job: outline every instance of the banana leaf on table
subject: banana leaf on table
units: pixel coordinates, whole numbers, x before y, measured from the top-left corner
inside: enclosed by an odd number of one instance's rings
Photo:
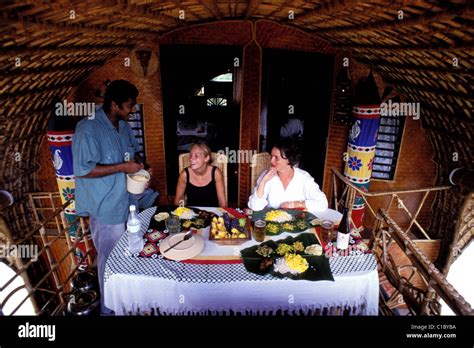
[[[280,278],[290,278],[296,280],[308,280],[312,281],[325,280],[334,281],[330,267],[329,260],[324,253],[320,256],[310,255],[304,252],[296,252],[308,262],[309,266],[306,271],[299,274],[285,273],[276,272],[274,268],[275,261],[282,256],[276,253],[279,244],[293,245],[297,241],[301,242],[305,248],[310,245],[319,244],[315,235],[311,233],[304,233],[294,237],[288,237],[282,240],[275,241],[270,240],[248,248],[241,250],[241,256],[243,260],[245,268],[250,272],[261,275],[269,273]],[[270,256],[265,257],[257,253],[259,246],[268,246],[274,251]]]

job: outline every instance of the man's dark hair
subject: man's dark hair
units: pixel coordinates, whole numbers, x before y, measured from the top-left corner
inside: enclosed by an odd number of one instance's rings
[[[301,157],[301,152],[297,142],[292,139],[288,138],[286,139],[282,139],[275,143],[272,148],[276,148],[280,150],[281,156],[283,159],[287,159],[292,167],[296,165],[300,161]]]
[[[128,99],[136,100],[139,93],[137,88],[131,83],[125,80],[115,80],[110,83],[107,87],[104,95],[104,99],[103,108],[105,112],[110,112],[111,106],[112,101],[116,103],[120,108],[123,103],[128,101]]]

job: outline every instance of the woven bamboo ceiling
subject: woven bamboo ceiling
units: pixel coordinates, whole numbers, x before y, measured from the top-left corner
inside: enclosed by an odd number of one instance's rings
[[[444,182],[454,153],[458,154],[460,165],[471,167],[473,162],[472,140],[473,130],[474,12],[472,2],[468,0],[435,1],[431,0],[409,1],[377,0],[249,0],[206,0],[168,1],[134,0],[68,1],[1,1],[0,6],[1,49],[0,64],[0,148],[2,159],[0,182],[1,186],[17,194],[35,189],[34,173],[39,141],[45,133],[48,116],[47,110],[53,97],[63,98],[76,85],[92,72],[123,50],[133,47],[139,40],[155,38],[173,29],[199,23],[235,19],[266,19],[299,28],[329,43],[334,49],[349,53],[360,62],[370,65],[409,100],[422,102],[422,124],[429,134],[436,153],[440,176]],[[28,160],[17,163],[11,154],[21,152]],[[179,19],[179,10],[185,10],[185,19]]]

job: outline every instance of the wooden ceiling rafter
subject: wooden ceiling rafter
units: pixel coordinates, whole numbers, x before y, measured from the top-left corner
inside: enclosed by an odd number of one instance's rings
[[[424,33],[420,32],[422,29],[413,27],[403,28],[404,32],[398,33],[395,29],[391,30],[372,32],[367,32],[363,34],[359,33],[353,35],[352,33],[346,34],[341,34],[338,36],[330,36],[337,46],[339,46],[338,42],[344,41],[344,45],[352,45],[355,47],[361,45],[365,47],[365,44],[360,44],[360,40],[371,42],[375,39],[379,41],[385,42],[384,45],[397,47],[400,46],[407,46],[405,42],[409,42],[408,46],[413,46],[416,47],[429,44],[436,46],[440,45],[444,47],[454,47],[453,42],[465,42],[466,38],[462,40],[458,37],[454,37],[453,31],[459,31],[459,28],[452,28],[442,31],[435,31],[433,35],[433,29],[424,27]],[[466,40],[472,42],[474,39],[474,35],[470,35],[470,39]],[[434,43],[433,39],[436,35],[436,40],[440,41],[439,44]],[[387,43],[387,41],[397,42],[396,45]],[[467,36],[467,26],[464,35]],[[396,35],[401,35],[398,39]],[[404,44],[400,44],[401,40]],[[374,37],[375,34],[378,38]]]
[[[368,50],[379,50],[402,51],[414,50],[433,51],[438,51],[466,49],[470,49],[474,48],[474,41],[470,41],[468,42],[461,42],[451,46],[443,46],[439,44],[410,45],[404,45],[390,46],[378,44],[371,44],[367,45],[363,44],[333,44],[333,47],[340,49],[348,49],[350,48]]]
[[[292,8],[291,3],[292,5],[292,0],[285,0],[279,5],[275,6],[276,8],[268,14],[267,14],[263,17],[266,19],[273,19],[275,14],[280,12],[284,10],[286,8]],[[287,18],[288,16],[288,11],[286,14]]]
[[[44,91],[53,90],[57,88],[65,87],[71,85],[79,79],[93,71],[95,67],[88,67],[77,70],[79,71],[70,74],[70,75],[63,74],[58,78],[61,78],[61,82],[55,84],[51,83],[50,85],[38,87],[30,89],[26,86],[17,88],[13,91],[7,92],[3,92],[1,96],[10,97],[15,97],[23,95],[33,94],[38,93]]]
[[[24,68],[20,70],[17,69],[10,72],[2,72],[0,69],[0,78],[6,78],[9,76],[13,77],[15,76],[24,75],[28,74],[35,75],[60,71],[66,71],[72,68],[74,69],[79,68],[88,67],[92,67],[96,69],[105,64],[108,59],[113,58],[113,54],[108,57],[104,57],[98,60],[83,62],[68,62],[60,63],[56,65],[52,66],[44,66],[36,68]]]
[[[332,12],[329,6],[326,11],[316,11],[316,22],[311,20],[314,17],[299,16],[301,15],[295,16],[295,24],[298,25],[298,22],[302,21],[305,25],[305,27],[311,27],[310,31],[318,32],[335,28],[342,27],[334,23],[340,21],[340,18],[335,16],[340,14],[341,11],[345,11],[350,12],[351,18],[350,22],[353,23],[344,27],[355,27],[364,21],[365,18],[369,18],[372,23],[373,13],[374,12],[366,10],[361,13],[357,13],[348,9],[346,5],[340,5],[340,10],[337,10],[337,4]],[[369,2],[378,11],[382,10],[383,14],[389,11],[395,11],[400,8],[401,5],[393,1],[389,4],[383,4],[378,1]],[[360,4],[366,4],[367,1],[354,0],[355,5]],[[356,19],[351,17],[357,14],[363,19]],[[406,0],[400,0],[402,4]],[[348,22],[347,17],[343,21]],[[323,28],[319,27],[322,23]]]
[[[246,7],[244,15],[244,19],[249,19],[250,15],[251,17],[255,11],[259,6],[261,4],[261,0],[249,0]]]
[[[441,92],[452,93],[458,93],[462,96],[468,97],[473,94],[467,92],[465,85],[468,85],[470,81],[457,81],[454,83],[445,79],[439,79],[435,82],[433,82],[433,79],[429,77],[423,76],[420,74],[405,74],[399,71],[387,71],[379,69],[379,67],[376,67],[377,71],[384,74],[384,78],[392,80],[396,80],[402,82],[407,82],[417,86],[424,87],[432,87],[438,83],[439,83],[438,87]],[[416,83],[411,82],[416,80]]]
[[[444,95],[457,97],[458,96],[463,98],[467,100],[472,98],[472,94],[464,92],[456,91],[450,90],[452,89],[447,90],[446,88],[440,88],[440,86],[436,87],[419,84],[414,84],[410,82],[405,78],[401,77],[397,78],[390,77],[391,74],[387,74],[383,77],[385,81],[396,85],[399,87],[407,87],[416,88],[425,91],[436,93],[440,92]]]
[[[423,111],[421,119],[431,124],[436,124],[439,126],[441,125],[448,129],[447,124],[450,124],[450,118],[452,117],[449,113],[445,112],[439,113],[441,114],[436,113],[433,109],[428,106],[427,107],[423,107]],[[473,127],[472,123],[466,122],[460,120],[460,121],[456,123],[456,127],[450,127],[450,129],[456,129],[458,134],[464,138],[466,138],[463,141],[471,142],[474,134],[473,131]],[[432,117],[436,115],[436,117]]]
[[[466,5],[456,7],[452,9],[448,7],[437,12],[424,14],[411,18],[392,22],[385,20],[379,21],[375,23],[363,24],[355,26],[340,27],[317,30],[318,34],[333,34],[339,32],[375,31],[395,27],[399,25],[404,27],[408,26],[425,25],[434,21],[438,21],[449,20],[459,15],[463,15],[466,11],[470,11],[474,8],[473,4],[468,2]]]
[[[65,12],[66,20],[68,20],[69,11],[75,10],[77,20],[72,18],[72,20],[77,22],[83,22],[78,19],[83,16],[93,17],[97,19],[101,19],[110,20],[109,12],[118,12],[118,16],[122,18],[125,16],[127,20],[135,20],[136,17],[139,21],[145,21],[149,20],[153,22],[153,25],[162,25],[163,23],[170,24],[168,27],[164,24],[166,30],[174,27],[173,24],[178,26],[181,25],[181,21],[174,17],[162,14],[155,13],[151,16],[146,12],[136,7],[131,7],[126,3],[118,4],[117,1],[111,0],[101,0],[99,5],[91,6],[86,2],[82,2],[59,4],[55,7],[57,12],[52,14],[51,17],[58,16]],[[117,19],[122,23],[127,23],[125,20]],[[103,25],[101,26],[109,27],[109,25]],[[132,27],[127,30],[134,30]],[[87,22],[83,23],[87,26]],[[124,12],[121,15],[120,11]]]
[[[454,104],[447,106],[446,103],[440,102],[432,97],[431,97],[425,92],[421,92],[411,88],[402,86],[393,86],[396,87],[403,101],[411,102],[415,101],[421,103],[422,113],[426,110],[436,113],[440,115],[449,115],[458,122],[460,122],[464,125],[468,125],[473,123],[473,116],[469,115],[469,113],[466,105],[461,105]],[[454,107],[451,105],[457,105]]]
[[[456,47],[456,45],[462,45],[465,41],[470,42],[474,41],[474,35],[464,39],[454,36],[450,31],[440,32],[434,32],[426,27],[424,32],[421,32],[417,27],[417,31],[411,31],[407,30],[398,33],[394,30],[388,30],[371,34],[367,33],[362,33],[346,35],[332,36],[331,39],[334,43],[334,45],[339,46],[353,45],[355,47],[361,46],[363,47],[372,46],[374,41],[381,42],[378,46],[382,45],[390,47],[421,47],[427,45],[446,47]],[[320,37],[329,38],[325,34]]]
[[[317,8],[306,11],[295,16],[295,20],[299,21],[300,20],[304,20],[308,18],[312,18],[315,16],[329,16],[340,12],[345,10],[349,10],[358,4],[370,2],[371,1],[357,0],[348,0],[344,1],[336,0],[331,0],[331,1],[320,3],[315,4]],[[378,3],[378,1],[373,1],[374,3]]]
[[[395,55],[389,50],[377,50],[369,56],[384,61],[388,64],[395,64],[402,65],[408,62],[411,64],[418,65],[423,64],[429,68],[445,67],[449,69],[469,69],[474,68],[474,51],[468,55],[468,53],[472,51],[449,50],[451,51],[444,50],[440,52],[433,52],[429,50],[423,51],[409,50],[411,51],[397,51],[397,55]],[[453,67],[453,58],[458,57],[458,67]],[[354,50],[354,57],[358,57],[363,50],[359,49],[356,53]]]
[[[37,47],[27,48],[23,47],[19,48],[14,48],[2,49],[2,53],[6,56],[19,56],[20,58],[32,56],[30,55],[34,54],[39,54],[43,51],[48,60],[52,56],[60,58],[64,56],[61,55],[63,52],[65,57],[71,54],[76,55],[105,55],[110,53],[112,54],[116,52],[117,50],[121,50],[132,47],[131,43],[126,45],[112,45],[90,46],[59,47],[56,48],[52,51],[50,47]]]
[[[183,5],[183,1],[181,0],[177,0],[174,8],[179,11],[180,10],[184,10],[186,14],[187,13],[191,13],[192,17],[197,18],[195,21],[191,20],[193,22],[199,22],[204,21],[208,19],[208,17],[205,17],[196,12],[192,10],[191,10],[190,6],[186,5]],[[153,11],[151,12],[155,13],[157,12]]]
[[[377,66],[381,69],[386,69],[392,71],[400,70],[401,71],[426,72],[444,74],[442,75],[470,76],[474,76],[474,68],[463,68],[461,67],[455,68],[451,65],[450,67],[430,66],[425,66],[409,62],[405,63],[397,63],[389,61],[382,59],[378,56],[376,57],[372,55],[369,56],[365,55],[358,54],[354,56],[360,63],[373,66]]]
[[[216,2],[216,0],[198,0],[198,2],[208,10],[211,14],[219,20],[222,20],[224,17],[219,7]]]
[[[58,33],[64,37],[66,35],[73,37],[79,34],[84,35],[96,35],[100,36],[107,35],[110,37],[116,37],[121,39],[125,38],[131,40],[147,39],[151,33],[158,35],[160,32],[148,32],[133,30],[125,30],[113,28],[104,28],[96,27],[98,28],[87,27],[71,24],[67,26],[64,26],[56,24],[49,24],[33,22],[23,21],[12,22],[12,20],[8,20],[12,23],[15,23],[18,33],[18,29],[30,32],[44,31],[44,35],[54,35]],[[107,34],[103,33],[105,29]]]

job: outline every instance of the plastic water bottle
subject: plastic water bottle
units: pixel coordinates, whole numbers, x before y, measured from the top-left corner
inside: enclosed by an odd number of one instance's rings
[[[129,247],[129,251],[133,254],[141,252],[143,248],[143,238],[140,232],[141,227],[141,223],[137,216],[136,209],[136,205],[130,205],[129,209],[130,213],[127,222],[127,227]]]

